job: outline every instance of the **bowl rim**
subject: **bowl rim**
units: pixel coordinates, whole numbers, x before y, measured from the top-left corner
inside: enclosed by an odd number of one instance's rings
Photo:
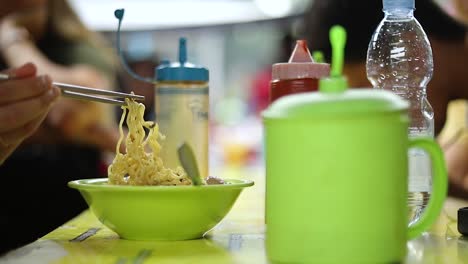
[[[191,185],[175,186],[152,186],[122,185],[115,185],[101,184],[106,182],[107,184],[108,178],[92,178],[88,179],[81,179],[68,182],[68,186],[75,189],[82,190],[98,190],[131,191],[174,191],[191,190],[214,189],[235,189],[240,188],[249,187],[254,185],[254,181],[250,180],[240,179],[222,179],[226,182],[228,182],[231,184],[221,184],[207,185],[195,186]]]

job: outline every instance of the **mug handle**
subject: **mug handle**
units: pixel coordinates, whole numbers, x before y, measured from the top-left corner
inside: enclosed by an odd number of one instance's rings
[[[408,228],[408,239],[413,239],[420,235],[436,221],[443,206],[447,193],[448,184],[447,171],[444,156],[441,149],[433,139],[424,138],[409,139],[409,148],[419,148],[425,150],[431,158],[433,175],[432,177],[433,183],[431,196],[428,204],[419,220]]]

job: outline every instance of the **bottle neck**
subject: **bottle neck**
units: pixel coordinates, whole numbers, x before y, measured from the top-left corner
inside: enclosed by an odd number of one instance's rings
[[[384,9],[383,11],[385,15],[385,18],[389,20],[398,19],[410,19],[414,17],[414,9],[408,9],[404,8],[404,9],[397,8],[394,8],[390,9]]]

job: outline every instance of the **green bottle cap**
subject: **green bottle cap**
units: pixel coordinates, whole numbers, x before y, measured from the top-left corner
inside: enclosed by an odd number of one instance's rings
[[[346,41],[346,31],[342,26],[336,25],[330,29],[330,40],[332,48],[332,55],[331,70],[330,77],[326,78],[320,79],[319,84],[319,90],[322,92],[340,92],[346,90],[348,86],[346,78],[342,75],[344,59],[344,49]]]

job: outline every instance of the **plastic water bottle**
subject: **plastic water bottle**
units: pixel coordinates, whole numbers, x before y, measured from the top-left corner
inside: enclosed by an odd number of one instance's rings
[[[383,10],[385,15],[375,31],[369,44],[367,56],[367,76],[374,88],[390,90],[404,98],[410,102],[409,114],[410,118],[409,137],[429,136],[433,138],[434,132],[433,110],[427,99],[426,92],[426,87],[433,74],[433,60],[431,47],[428,39],[422,27],[414,16],[415,0],[383,0]],[[409,225],[417,220],[428,203],[431,190],[431,166],[429,157],[425,152],[412,149],[409,153],[409,182],[408,191]]]

